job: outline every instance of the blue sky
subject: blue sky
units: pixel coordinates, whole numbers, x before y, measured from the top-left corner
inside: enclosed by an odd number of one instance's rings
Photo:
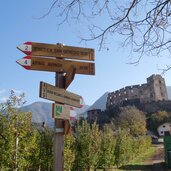
[[[57,26],[58,18],[56,18],[54,12],[45,18],[40,20],[36,19],[38,17],[44,14],[48,9],[50,2],[45,0],[31,0],[27,1],[15,0],[7,0],[1,2],[0,11],[0,19],[1,23],[0,30],[0,37],[1,41],[0,45],[1,55],[0,71],[1,75],[0,84],[0,102],[4,101],[9,95],[11,89],[15,90],[17,94],[24,92],[26,96],[27,104],[30,104],[36,101],[45,101],[50,102],[50,101],[39,98],[39,88],[40,80],[54,85],[55,79],[55,74],[50,72],[36,71],[26,70],[17,64],[15,61],[27,55],[17,49],[16,47],[21,44],[28,41],[55,44],[59,42],[71,46],[89,47],[95,49],[95,56],[96,74],[95,76],[83,75],[76,75],[74,80],[68,89],[69,91],[82,96],[87,104],[91,105],[101,96],[107,91],[111,92],[129,85],[141,84],[146,82],[146,78],[153,74],[160,74],[161,72],[158,68],[162,68],[171,63],[171,59],[169,54],[164,54],[164,57],[151,57],[147,56],[143,57],[139,64],[136,66],[127,64],[130,60],[127,49],[122,49],[119,45],[119,37],[109,38],[108,42],[109,50],[103,50],[99,51],[98,42],[94,41],[85,43],[80,43],[79,34],[84,35],[89,35],[83,28],[81,24],[77,25],[74,23],[69,25],[67,24],[63,25],[59,30]],[[164,76],[167,85],[171,87],[171,76],[170,78],[171,71],[168,71]],[[97,22],[106,22],[103,18]],[[130,57],[134,57],[139,54],[134,54]]]

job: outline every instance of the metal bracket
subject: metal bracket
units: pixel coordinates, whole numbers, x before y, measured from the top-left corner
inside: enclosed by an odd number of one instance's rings
[[[55,131],[56,133],[60,133],[64,132],[64,128],[56,128]]]

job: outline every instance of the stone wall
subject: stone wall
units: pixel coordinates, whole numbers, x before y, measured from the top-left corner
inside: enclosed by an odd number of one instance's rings
[[[139,85],[128,86],[119,90],[109,93],[108,95],[106,107],[108,109],[116,105],[120,105],[121,104],[125,101],[131,101],[129,100],[139,99],[140,103],[143,102],[141,103],[156,101],[168,100],[167,92],[166,87],[165,80],[159,75],[153,75],[147,78],[147,83]]]

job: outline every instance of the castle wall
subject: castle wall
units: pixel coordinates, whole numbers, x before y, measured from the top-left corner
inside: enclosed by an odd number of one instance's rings
[[[116,105],[121,104],[125,101],[129,100],[138,99],[141,101],[139,102],[148,102],[162,100],[168,100],[167,91],[164,78],[163,78],[159,75],[153,75],[148,78],[147,79],[147,83],[140,85],[138,85],[128,86],[119,90],[109,93],[108,95],[106,107],[109,108]]]

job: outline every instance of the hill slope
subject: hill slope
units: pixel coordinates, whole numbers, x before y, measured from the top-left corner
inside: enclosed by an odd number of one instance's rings
[[[21,108],[24,112],[32,112],[32,122],[40,123],[44,122],[51,126],[53,126],[54,120],[53,118],[52,120],[52,103],[40,102],[36,102],[34,103],[33,103],[29,105],[25,106]],[[84,107],[80,109],[76,108],[74,108],[75,111],[78,116],[81,112],[82,113],[88,109],[89,107],[90,106],[86,105]]]
[[[49,123],[47,124],[52,126],[53,124],[53,120],[51,115],[52,111],[51,103],[41,102],[36,102],[34,103],[33,103],[29,105],[22,107],[22,110],[26,112],[32,112],[32,122],[36,122],[40,123],[44,122],[47,123]]]
[[[93,103],[94,104],[90,106],[88,110],[93,109],[98,109],[105,110],[106,109],[106,105],[108,94],[108,92],[105,93],[98,99]]]

